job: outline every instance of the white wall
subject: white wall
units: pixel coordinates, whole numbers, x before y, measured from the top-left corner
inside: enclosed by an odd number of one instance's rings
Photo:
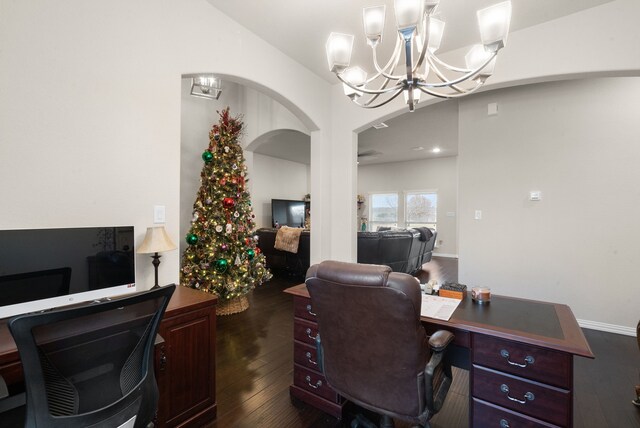
[[[638,320],[638,296],[635,278],[640,277],[638,238],[640,234],[640,170],[637,166],[640,159],[640,127],[638,120],[640,109],[640,78],[606,78],[559,82],[508,89],[462,99],[460,103],[459,190],[459,275],[461,282],[473,285],[490,285],[495,293],[569,304],[577,317],[592,322],[585,325],[616,330],[619,326],[629,334]],[[499,116],[487,117],[488,102],[498,102]],[[533,190],[542,191],[542,201],[528,201],[528,193]],[[473,220],[474,210],[482,210],[482,220]]]
[[[249,178],[253,184],[252,193],[252,204],[256,218],[256,227],[271,227],[271,199],[302,200],[305,194],[310,193],[310,166],[305,164],[290,161],[254,153],[253,169],[249,173]]]
[[[366,195],[371,192],[414,190],[435,190],[438,194],[437,220],[438,240],[438,247],[436,253],[451,255],[457,255],[457,232],[456,217],[447,217],[446,213],[450,212],[457,213],[457,157],[444,157],[439,158],[360,166],[358,168],[358,193]],[[369,201],[367,200],[358,214],[368,216]]]
[[[126,1],[92,2],[69,0],[63,2],[0,0],[0,184],[0,227],[7,229],[107,225],[135,225],[138,244],[153,220],[153,205],[166,205],[167,230],[172,238],[179,240],[181,76],[188,73],[209,72],[254,85],[292,111],[311,131],[318,170],[330,168],[328,156],[322,156],[330,130],[330,118],[328,84],[305,68],[228,18],[203,0]],[[159,270],[161,283],[177,282],[179,274],[179,250],[164,254]],[[152,285],[153,268],[147,256],[137,256],[138,286],[143,289]],[[313,185],[329,187],[329,178],[321,176]],[[320,243],[311,244],[316,257],[322,257]]]

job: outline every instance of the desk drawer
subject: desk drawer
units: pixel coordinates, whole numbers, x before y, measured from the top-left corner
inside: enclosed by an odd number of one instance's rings
[[[341,398],[328,384],[324,376],[313,370],[308,369],[294,363],[294,385],[295,385],[313,394],[324,398],[334,403],[339,403]]]
[[[473,421],[472,426],[476,427],[497,428],[560,428],[556,426],[537,419],[518,414],[514,412],[474,398],[473,401]]]
[[[534,346],[478,334],[473,334],[473,352],[472,359],[473,363],[481,365],[534,380],[565,388],[570,390],[572,378],[571,369],[572,365],[571,355],[556,351],[541,348]]]
[[[319,369],[317,359],[317,351],[316,347],[304,344],[298,342],[294,342],[294,362],[301,365],[314,370],[318,371]]]
[[[311,322],[296,318],[294,321],[294,340],[305,343],[311,345],[315,347],[316,342],[315,339],[318,332],[317,324]]]
[[[569,426],[572,403],[570,391],[538,383],[474,365],[472,369],[472,396],[527,415],[561,426]]]
[[[317,318],[315,313],[313,311],[310,298],[307,298],[298,296],[294,296],[294,317],[303,318],[317,323]]]

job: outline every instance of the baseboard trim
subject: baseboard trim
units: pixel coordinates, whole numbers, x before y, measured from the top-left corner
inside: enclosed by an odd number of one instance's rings
[[[457,254],[439,253],[434,252],[432,255],[434,256],[446,258],[458,258],[458,256]]]
[[[578,323],[580,327],[590,329],[607,332],[624,335],[631,336],[636,336],[636,329],[633,327],[628,327],[610,324],[592,321],[587,320],[583,320],[577,319]]]

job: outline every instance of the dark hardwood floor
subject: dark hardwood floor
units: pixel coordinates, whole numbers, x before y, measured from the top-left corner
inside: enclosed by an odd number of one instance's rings
[[[291,296],[282,293],[285,288],[302,282],[300,278],[275,277],[271,281],[255,290],[250,297],[250,308],[243,313],[218,317],[217,336],[217,394],[218,416],[216,421],[206,426],[210,428],[237,427],[297,427],[304,428],[347,427],[349,421],[340,421],[302,403],[292,403],[288,389],[292,381],[293,357],[292,335],[293,321]],[[595,360],[576,358],[574,381],[576,389],[574,400],[574,424],[575,428],[640,427],[640,410],[631,404],[635,384],[639,383],[640,354],[635,338],[585,329],[585,334],[596,356]],[[468,428],[468,372],[455,369],[453,384],[444,407],[431,421],[432,428]],[[450,281],[457,281],[457,264],[444,259],[437,268],[440,275]],[[396,422],[396,428],[409,428],[408,424]],[[431,267],[435,269],[438,261],[435,257]]]

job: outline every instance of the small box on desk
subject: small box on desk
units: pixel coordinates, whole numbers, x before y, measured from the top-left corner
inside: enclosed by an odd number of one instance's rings
[[[445,297],[457,299],[462,300],[466,298],[467,293],[467,289],[466,285],[462,284],[452,283],[444,283],[440,288],[438,293],[440,297]]]

